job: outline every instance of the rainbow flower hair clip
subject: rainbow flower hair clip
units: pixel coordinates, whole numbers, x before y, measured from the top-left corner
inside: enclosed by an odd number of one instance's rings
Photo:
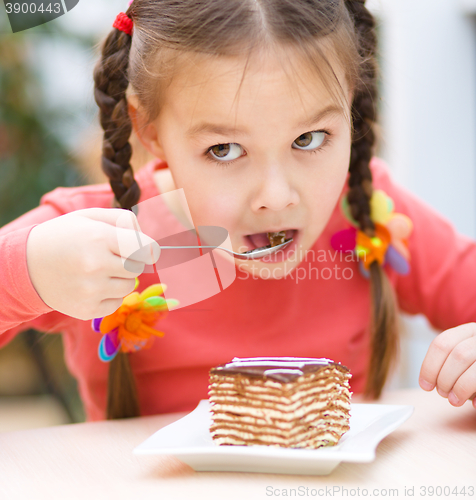
[[[146,349],[151,347],[155,336],[162,337],[164,333],[154,328],[156,322],[164,318],[172,307],[176,307],[180,303],[176,300],[160,297],[166,289],[166,284],[153,284],[140,293],[134,291],[125,297],[120,307],[113,313],[105,317],[92,319],[92,329],[96,332],[103,334],[98,349],[99,358],[106,363],[110,361],[120,352],[135,352],[141,349]],[[140,285],[137,277],[134,290]]]
[[[371,218],[375,225],[375,236],[371,238],[361,231],[357,222],[353,219],[346,195],[341,198],[341,209],[346,219],[351,223],[352,227],[335,233],[331,239],[331,247],[337,251],[354,251],[359,261],[359,268],[362,275],[368,278],[370,264],[376,260],[382,266],[388,264],[399,274],[406,275],[410,269],[409,265],[410,255],[408,248],[408,239],[413,229],[413,223],[408,216],[394,211],[394,201],[382,190],[374,190],[370,202]]]

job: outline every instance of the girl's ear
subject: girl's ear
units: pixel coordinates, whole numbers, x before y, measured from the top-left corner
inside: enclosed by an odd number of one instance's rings
[[[160,159],[165,161],[165,155],[159,140],[156,127],[153,123],[147,123],[146,116],[141,107],[138,101],[137,96],[133,95],[129,95],[127,98],[128,104],[128,110],[134,130],[141,143],[151,154]]]

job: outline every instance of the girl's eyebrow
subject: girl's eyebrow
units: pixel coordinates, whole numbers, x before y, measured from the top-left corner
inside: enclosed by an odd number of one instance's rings
[[[216,124],[208,122],[199,122],[199,123],[188,129],[185,134],[187,137],[192,138],[201,135],[219,135],[223,136],[236,135],[249,135],[249,132],[243,129],[230,127],[229,125]],[[309,118],[297,124],[296,128],[310,127],[321,120],[330,115],[335,115],[343,113],[343,109],[339,106],[332,104],[317,112]]]

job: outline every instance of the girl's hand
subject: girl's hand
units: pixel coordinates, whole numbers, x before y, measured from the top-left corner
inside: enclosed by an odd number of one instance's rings
[[[430,391],[436,386],[439,394],[448,399],[453,406],[461,406],[469,399],[473,400],[472,404],[476,409],[476,323],[468,323],[442,332],[432,341],[422,364],[419,381],[420,387],[425,390]]]
[[[27,265],[31,281],[37,292],[44,302],[53,309],[69,316],[83,320],[89,320],[111,314],[121,306],[123,298],[134,290],[136,277],[143,272],[146,264],[152,265],[160,256],[160,247],[155,241],[140,231],[136,216],[132,211],[121,209],[90,208],[69,213],[47,221],[34,227],[30,232],[27,242]],[[141,248],[139,252],[138,234],[141,239]],[[127,260],[126,269],[122,257]],[[129,258],[134,253],[134,261]]]

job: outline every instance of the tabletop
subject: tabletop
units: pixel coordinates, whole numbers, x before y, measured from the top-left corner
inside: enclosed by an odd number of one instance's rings
[[[329,476],[309,476],[228,472],[197,472],[171,456],[142,456],[133,454],[132,450],[155,432],[185,415],[180,413],[111,421],[91,422],[0,434],[0,499],[106,499],[228,499],[288,497],[316,498],[320,497],[403,496],[476,499],[476,411],[469,401],[457,409],[434,391],[427,393],[420,389],[404,389],[385,393],[376,403],[413,405],[415,410],[412,416],[378,445],[375,461],[368,463],[341,463]],[[355,396],[354,403],[362,402]]]

